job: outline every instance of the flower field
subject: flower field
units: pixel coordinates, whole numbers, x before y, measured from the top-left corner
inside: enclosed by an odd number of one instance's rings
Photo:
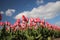
[[[22,14],[22,19],[17,19],[15,23],[13,24],[12,24],[9,22],[8,21],[4,22],[0,21],[0,27],[2,27],[0,30],[0,40],[53,40],[55,38],[60,38],[60,27],[55,25],[50,24],[50,23],[44,21],[46,20],[42,19],[42,20],[39,18],[29,18],[23,15]],[[1,17],[0,19],[1,21]]]

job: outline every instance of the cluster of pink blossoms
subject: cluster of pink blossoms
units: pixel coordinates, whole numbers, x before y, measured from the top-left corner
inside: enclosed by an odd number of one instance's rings
[[[42,19],[42,20],[39,18],[30,18],[30,19],[27,17],[23,15],[22,16],[22,20],[18,19],[16,21],[13,25],[9,22],[5,21],[7,22],[0,22],[0,26],[4,27],[2,26],[6,25],[6,30],[9,30],[10,28],[14,30],[14,31],[19,30],[25,30],[29,28],[30,29],[34,28],[35,30],[39,28],[37,27],[48,28],[50,30],[59,30],[60,32],[60,27],[55,25],[50,24],[50,23],[44,21],[46,20]]]

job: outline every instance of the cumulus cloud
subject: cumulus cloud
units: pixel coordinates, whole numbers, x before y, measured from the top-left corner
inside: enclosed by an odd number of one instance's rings
[[[6,12],[7,17],[8,16],[12,16],[12,12],[13,13],[16,11],[13,9],[8,9]]]
[[[0,14],[4,14],[4,12],[2,11],[0,11]]]
[[[60,21],[59,21],[55,23],[55,25],[60,26]]]
[[[15,19],[17,19],[21,18],[22,14],[23,15],[30,17],[38,17],[42,18],[49,19],[53,18],[59,15],[60,11],[60,1],[56,1],[58,2],[50,2],[44,5],[42,5],[36,8],[34,8],[30,11],[25,11],[20,13],[15,16]]]
[[[44,3],[44,1],[42,0],[38,0],[36,1],[37,5]]]

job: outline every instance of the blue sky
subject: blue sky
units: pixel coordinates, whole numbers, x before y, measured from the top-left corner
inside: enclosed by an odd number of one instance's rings
[[[52,24],[60,25],[59,22],[60,24],[60,4],[59,6],[60,2],[59,0],[0,0],[0,11],[2,15],[3,19],[2,18],[3,23],[4,21],[8,21],[12,23],[13,24],[16,20],[17,19],[22,17],[20,16],[24,14],[25,16],[32,17],[36,17],[45,18],[45,20]]]

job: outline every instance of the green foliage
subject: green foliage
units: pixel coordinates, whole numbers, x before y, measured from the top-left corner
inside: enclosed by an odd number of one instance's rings
[[[0,30],[0,40],[53,40],[51,39],[52,37],[56,38],[60,37],[60,31],[49,30],[46,28],[39,27],[39,28],[35,30],[33,27],[33,29],[29,29],[29,28],[26,30],[24,30],[20,31],[22,30],[11,31],[11,28],[10,31],[6,31],[6,26],[5,24],[2,30]]]

